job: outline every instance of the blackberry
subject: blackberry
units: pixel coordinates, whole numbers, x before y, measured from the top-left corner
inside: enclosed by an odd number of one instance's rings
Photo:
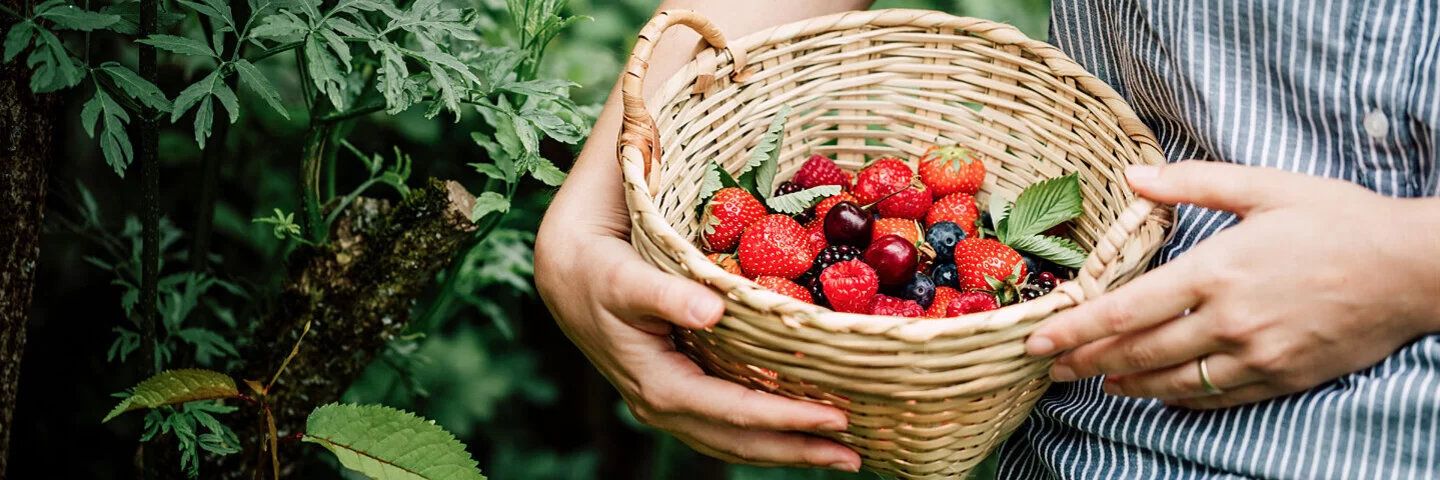
[[[845,245],[831,245],[822,250],[815,258],[811,271],[818,278],[819,274],[832,265],[845,261],[861,259],[863,255],[861,251],[853,246]]]
[[[818,274],[814,275],[807,273],[808,281],[802,282],[796,282],[805,286],[811,294],[813,302],[816,305],[829,308],[828,300],[825,296],[821,282]]]
[[[779,196],[797,192],[803,190],[802,186],[796,183],[787,181],[778,185],[774,193],[774,196]]]
[[[797,222],[803,225],[808,225],[816,219],[816,213],[814,209],[810,208],[797,215],[794,217]]]

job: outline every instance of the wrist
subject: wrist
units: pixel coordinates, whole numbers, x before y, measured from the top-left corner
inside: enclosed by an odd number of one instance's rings
[[[1440,240],[1440,198],[1421,198],[1417,199],[1397,199],[1401,206],[1395,217],[1399,220],[1394,231],[1390,232],[1398,240],[1397,244],[1386,248],[1396,248],[1391,253],[1397,267],[1394,277],[1401,282],[1400,288],[1408,292],[1412,302],[1410,316],[1415,320],[1417,336],[1440,333]]]

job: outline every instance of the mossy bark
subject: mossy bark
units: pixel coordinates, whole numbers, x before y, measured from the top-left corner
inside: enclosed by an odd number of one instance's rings
[[[296,343],[308,322],[311,326],[294,357],[267,396],[281,437],[303,431],[305,418],[316,406],[336,401],[387,343],[408,325],[413,303],[476,230],[469,217],[476,199],[456,182],[431,180],[425,187],[414,189],[406,199],[393,207],[385,201],[361,198],[351,204],[330,229],[329,243],[316,247],[300,247],[290,257],[291,273],[273,311],[263,319],[250,346],[240,353],[248,360],[239,377],[267,383]],[[224,468],[229,478],[252,478],[256,466],[254,450],[262,434],[253,420],[236,418],[237,432],[247,442],[243,468]],[[294,441],[280,447],[281,460],[300,458]]]

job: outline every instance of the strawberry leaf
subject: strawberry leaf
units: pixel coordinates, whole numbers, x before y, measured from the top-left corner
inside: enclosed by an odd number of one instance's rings
[[[840,186],[834,185],[823,185],[791,193],[773,197],[766,200],[766,205],[773,211],[789,215],[796,215],[813,206],[824,198],[840,194],[842,190]]]
[[[774,178],[778,170],[778,159],[784,134],[784,128],[790,112],[790,106],[782,106],[758,144],[751,152],[744,167],[739,174],[739,183],[757,198],[769,199],[773,193]]]
[[[1079,268],[1083,265],[1088,254],[1078,245],[1066,238],[1044,235],[1033,235],[1025,237],[1017,238],[1008,245],[1014,248],[1040,257],[1066,267]]]
[[[1005,239],[1006,221],[1009,214],[1012,203],[1010,199],[997,193],[991,195],[988,205],[990,216],[991,226],[980,225],[980,229],[991,228],[994,236],[1000,239]]]
[[[1025,189],[1015,201],[1006,218],[1004,227],[1000,229],[1000,240],[1008,245],[1013,241],[1039,234],[1057,225],[1083,214],[1083,201],[1077,176],[1073,173],[1062,177],[1047,180],[1033,184]]]

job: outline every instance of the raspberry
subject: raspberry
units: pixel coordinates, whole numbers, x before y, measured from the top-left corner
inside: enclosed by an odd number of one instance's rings
[[[885,295],[879,295],[875,297],[870,306],[870,314],[874,315],[878,315],[902,317],[920,317],[924,315],[924,310],[917,302],[910,300],[905,300]]]
[[[869,266],[859,260],[850,260],[835,264],[823,270],[819,277],[825,297],[836,311],[851,313],[868,313],[870,304],[877,292],[879,284],[876,272]]]
[[[978,291],[961,292],[947,307],[946,314],[949,318],[968,314],[993,310],[999,308],[998,302],[992,294]]]
[[[793,178],[794,182],[807,189],[824,185],[836,185],[848,189],[850,185],[850,174],[844,171],[829,158],[822,155],[813,155],[802,165]]]

